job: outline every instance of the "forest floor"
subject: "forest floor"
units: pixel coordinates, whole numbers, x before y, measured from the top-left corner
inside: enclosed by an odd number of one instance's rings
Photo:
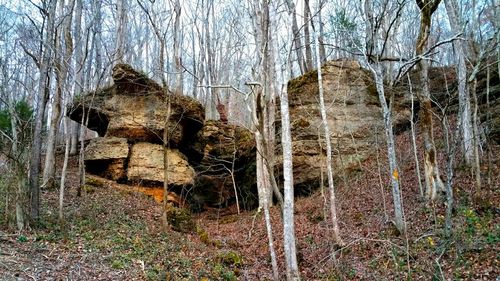
[[[64,224],[57,219],[58,190],[42,190],[43,211],[41,225],[29,231],[18,233],[4,223],[0,224],[0,280],[261,280],[272,279],[266,231],[263,216],[252,210],[236,215],[234,208],[211,210],[193,216],[198,226],[196,233],[187,234],[163,230],[161,220],[162,206],[146,195],[106,186],[85,188],[81,197],[76,197],[77,169],[76,158],[71,158]],[[336,248],[331,239],[330,225],[325,215],[325,199],[320,189],[309,197],[297,198],[295,206],[295,220],[299,266],[303,280],[500,280],[499,169],[495,164],[490,183],[479,192],[474,189],[473,179],[465,169],[457,168],[454,186],[456,204],[453,222],[453,234],[447,238],[444,234],[444,204],[428,207],[421,199],[416,177],[410,138],[408,133],[397,136],[403,199],[407,231],[406,235],[398,235],[389,219],[393,218],[391,189],[386,183],[385,149],[381,144],[379,162],[374,158],[363,163],[363,168],[353,176],[336,181],[336,187],[341,234],[346,246]],[[276,249],[280,271],[284,273],[284,256],[282,244],[282,229],[279,207],[272,207],[271,212]],[[500,151],[497,147],[493,158],[498,160]],[[445,159],[441,157],[441,167],[444,172]],[[437,142],[438,149],[444,150],[442,143]]]

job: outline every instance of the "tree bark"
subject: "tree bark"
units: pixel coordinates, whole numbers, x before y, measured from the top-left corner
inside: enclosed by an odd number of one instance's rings
[[[297,63],[299,67],[301,75],[305,73],[306,71],[305,62],[302,50],[302,45],[300,37],[300,33],[298,28],[296,12],[296,8],[293,0],[286,0],[288,11],[289,16],[292,18],[292,23],[293,43],[294,47],[296,56],[297,56]],[[292,67],[289,68],[292,69]]]
[[[434,143],[433,128],[432,107],[430,95],[428,72],[428,61],[424,58],[419,61],[418,66],[420,77],[420,81],[422,89],[417,93],[421,104],[421,117],[422,131],[424,142],[424,165],[426,188],[426,198],[431,202],[437,199],[437,191],[444,191],[444,185],[440,176],[437,160],[437,151]],[[425,52],[427,48],[431,25],[431,18],[433,13],[438,7],[440,0],[415,0],[420,9],[420,27],[416,45],[416,52],[417,56],[422,56]]]
[[[114,61],[113,66],[119,63],[123,63],[124,57],[125,48],[126,34],[126,8],[127,0],[117,0],[117,20],[116,24],[117,26],[116,36],[115,49],[115,53],[113,61]]]
[[[456,40],[452,42],[453,46],[456,65],[455,66],[457,72],[458,84],[459,106],[459,122],[461,123],[462,139],[462,146],[464,153],[464,158],[467,165],[470,166],[473,160],[474,155],[473,146],[473,132],[471,118],[471,107],[469,89],[467,83],[466,49],[466,47],[462,40]],[[455,34],[461,33],[462,27],[461,29],[462,22],[459,15],[459,8],[456,0],[445,0],[445,5],[452,32]]]
[[[181,32],[180,28],[181,6],[179,0],[176,0],[174,4],[174,10],[175,16],[174,23],[174,27],[173,52],[176,76],[174,89],[177,94],[183,94],[183,77],[182,73],[183,73],[182,65],[180,51],[180,40],[181,40],[180,36]]]
[[[74,79],[75,83],[74,94],[79,95],[83,94],[84,90],[84,80],[83,78],[85,62],[85,58],[83,55],[83,49],[84,43],[82,39],[82,30],[81,25],[83,10],[83,0],[76,0],[75,13],[75,24],[74,28],[75,32],[74,65]],[[70,154],[75,156],[78,152],[78,138],[79,128],[80,124],[76,122],[70,121],[69,125],[71,133],[70,146]],[[87,30],[84,34],[88,34]]]
[[[313,57],[311,45],[312,45],[310,33],[310,16],[309,0],[304,0],[304,30],[305,58],[306,56],[305,64],[306,68],[305,69],[306,72],[311,71],[313,68]],[[317,55],[321,52],[317,51]]]
[[[30,212],[32,220],[37,221],[40,215],[40,193],[39,178],[42,140],[41,138],[46,106],[50,91],[50,62],[52,55],[52,41],[54,30],[55,15],[57,0],[52,0],[48,2],[47,12],[47,24],[45,32],[45,37],[43,43],[43,52],[40,65],[40,73],[38,93],[39,101],[35,122],[34,136],[36,136],[32,144],[30,164],[29,182],[31,195],[30,200],[30,204],[31,208]]]
[[[396,155],[396,151],[393,131],[393,127],[391,109],[388,107],[383,82],[383,71],[379,62],[370,67],[375,77],[376,88],[382,109],[382,113],[384,121],[384,128],[386,135],[387,148],[390,173],[394,207],[395,217],[395,223],[396,227],[400,233],[405,233],[405,225],[403,215],[403,210],[401,193],[400,189],[399,170]]]
[[[71,26],[73,11],[75,0],[71,0],[68,5],[68,7],[64,7],[64,1],[60,1],[60,13],[64,18],[64,19],[60,28],[60,37],[56,35],[56,80],[57,86],[55,96],[53,97],[51,123],[48,134],[46,154],[43,175],[43,182],[42,186],[49,188],[53,188],[55,185],[55,176],[56,172],[55,153],[57,137],[59,131],[59,127],[62,116],[62,99],[63,95],[66,90],[67,78],[69,63],[73,50],[73,42],[71,32]]]
[[[411,80],[409,74],[408,75],[408,80],[410,88],[411,104],[411,112],[410,123],[411,127],[412,143],[413,150],[415,161],[418,183],[420,195],[423,199],[424,197],[424,193],[422,184],[420,166],[418,157],[417,152],[417,148],[415,131],[414,116],[414,94],[413,92]]]
[[[321,116],[322,120],[322,125],[325,137],[327,158],[326,159],[326,166],[329,189],[330,197],[330,214],[332,222],[333,236],[334,241],[340,246],[344,244],[341,238],[339,229],[338,224],[335,193],[333,175],[333,169],[332,152],[330,130],[328,123],[325,104],[324,99],[324,94],[322,77],[321,62],[319,56],[317,56],[316,64],[317,68],[320,109]],[[318,37],[316,34],[315,39],[316,52],[319,53],[319,46]]]
[[[280,100],[281,121],[282,131],[283,164],[284,192],[283,217],[283,223],[284,247],[286,263],[286,268],[287,280],[300,280],[297,260],[295,236],[294,215],[294,197],[293,174],[292,143],[290,123],[288,97],[287,86],[288,78],[283,78],[282,93]],[[283,72],[288,73],[288,68]]]

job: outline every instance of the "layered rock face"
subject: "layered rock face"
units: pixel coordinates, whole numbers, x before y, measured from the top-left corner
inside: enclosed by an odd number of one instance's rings
[[[68,115],[77,122],[82,122],[82,114],[88,115],[88,127],[98,132],[100,137],[92,140],[86,149],[85,157],[86,169],[88,173],[106,178],[118,182],[141,187],[141,190],[162,190],[164,179],[165,155],[168,163],[168,180],[169,188],[185,198],[186,202],[192,202],[196,209],[227,204],[235,200],[236,192],[234,186],[251,194],[255,188],[255,178],[251,179],[245,178],[241,173],[255,161],[255,147],[251,133],[246,129],[217,122],[204,122],[204,107],[197,101],[189,97],[172,94],[141,73],[124,64],[119,64],[113,68],[114,85],[78,98],[70,108]],[[168,148],[164,150],[163,134],[166,127],[168,131]],[[169,119],[165,99],[168,94],[171,105]],[[233,160],[233,156],[245,161]]]
[[[375,153],[377,139],[382,148],[385,147],[384,138],[383,121],[377,94],[371,74],[362,69],[359,63],[355,61],[329,61],[322,68],[325,104],[327,113],[328,124],[331,134],[332,147],[334,156],[334,167],[337,176],[359,169],[362,162]],[[326,155],[324,137],[321,117],[319,109],[317,71],[313,71],[288,82],[288,88],[291,120],[294,173],[294,184],[301,190],[306,191],[318,186],[323,173],[323,178],[326,179],[325,160]],[[395,116],[395,126],[408,121],[410,110],[398,110]]]

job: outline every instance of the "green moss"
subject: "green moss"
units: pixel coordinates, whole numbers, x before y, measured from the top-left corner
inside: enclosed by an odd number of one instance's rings
[[[200,239],[204,244],[209,245],[211,244],[211,241],[208,234],[203,228],[197,226],[196,231]]]
[[[291,92],[300,88],[305,84],[317,82],[318,72],[315,70],[307,73],[301,76],[291,80],[288,83],[288,91]]]
[[[222,252],[217,255],[216,260],[220,263],[221,263],[227,266],[241,267],[243,264],[243,260],[242,258],[237,252],[233,251],[228,251],[226,252]]]
[[[183,208],[179,208],[171,206],[167,206],[167,219],[173,230],[180,232],[187,233],[194,232],[196,229],[196,225],[192,218],[191,214],[189,210]]]
[[[93,187],[103,187],[105,185],[104,182],[96,178],[92,177],[86,177],[85,179],[85,183],[86,183],[83,188],[88,188],[89,190]]]

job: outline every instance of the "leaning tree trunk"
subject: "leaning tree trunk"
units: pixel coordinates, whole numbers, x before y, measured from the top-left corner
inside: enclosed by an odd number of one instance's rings
[[[434,141],[433,129],[432,106],[430,95],[428,72],[429,67],[428,62],[425,58],[421,58],[418,63],[418,69],[420,76],[421,89],[418,93],[421,105],[421,117],[422,131],[424,142],[424,165],[426,189],[426,199],[431,202],[435,200],[438,191],[444,191],[444,185],[440,176],[437,160],[437,153]],[[417,56],[423,56],[427,48],[431,25],[431,18],[433,13],[438,7],[440,0],[416,0],[421,12],[420,27],[416,45],[416,52]]]

